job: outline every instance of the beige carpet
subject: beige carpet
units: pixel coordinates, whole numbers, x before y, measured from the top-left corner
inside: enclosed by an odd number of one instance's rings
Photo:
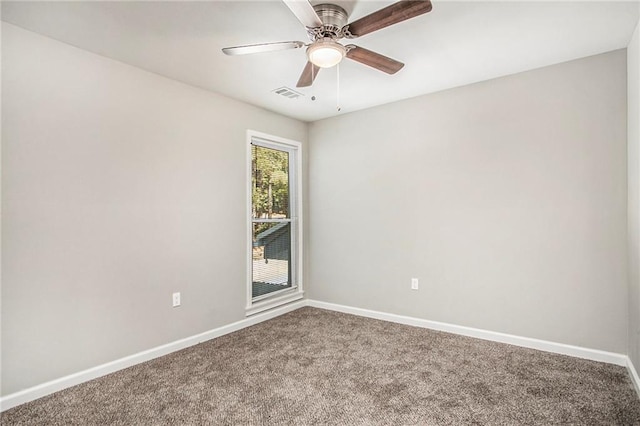
[[[625,425],[640,424],[640,401],[623,367],[616,366],[396,324],[311,308],[304,308],[272,320],[66,390],[7,411],[0,418],[2,425],[108,425],[176,424],[255,425],[284,424],[387,425],[545,425],[554,424]]]

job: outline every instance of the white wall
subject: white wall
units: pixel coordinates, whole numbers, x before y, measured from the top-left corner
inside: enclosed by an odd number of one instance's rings
[[[2,391],[3,395],[245,318],[245,195],[246,129],[251,129],[306,142],[307,124],[164,78],[112,60],[89,53],[4,23],[2,35],[2,204]],[[171,292],[182,292],[182,307],[171,308]]]
[[[330,302],[626,354],[627,350],[627,288],[626,56],[622,50],[424,96],[310,124],[310,298]],[[420,278],[420,291],[410,291],[410,277]]]
[[[640,25],[638,25],[627,49],[627,81],[628,93],[627,97],[628,109],[628,208],[629,250],[629,342],[628,353],[637,371],[640,369],[640,256],[639,248],[640,242],[640,39]]]

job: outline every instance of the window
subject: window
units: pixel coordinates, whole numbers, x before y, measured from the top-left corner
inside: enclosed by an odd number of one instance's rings
[[[248,175],[249,188],[248,195],[248,246],[247,315],[256,313],[302,298],[301,265],[301,226],[300,143],[260,133],[248,131],[249,156]]]

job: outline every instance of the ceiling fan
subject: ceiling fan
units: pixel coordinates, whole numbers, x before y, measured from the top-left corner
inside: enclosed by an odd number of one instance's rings
[[[297,83],[297,87],[306,87],[312,84],[320,68],[329,68],[336,65],[345,57],[369,66],[389,74],[394,74],[403,67],[403,63],[375,52],[351,44],[343,45],[337,41],[343,38],[353,39],[428,12],[433,8],[430,0],[401,0],[355,21],[347,24],[348,14],[342,7],[332,4],[321,4],[313,6],[306,0],[282,0],[306,28],[311,43],[306,44],[300,41],[290,41],[249,45],[223,48],[223,52],[229,56],[300,48],[306,47],[308,61]]]

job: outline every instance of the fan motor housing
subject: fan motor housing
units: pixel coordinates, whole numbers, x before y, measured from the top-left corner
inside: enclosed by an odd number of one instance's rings
[[[313,7],[321,21],[323,22],[323,26],[319,28],[309,29],[309,35],[313,41],[324,38],[338,39],[343,37],[342,28],[347,24],[348,16],[347,12],[340,6],[332,4],[320,4]]]

